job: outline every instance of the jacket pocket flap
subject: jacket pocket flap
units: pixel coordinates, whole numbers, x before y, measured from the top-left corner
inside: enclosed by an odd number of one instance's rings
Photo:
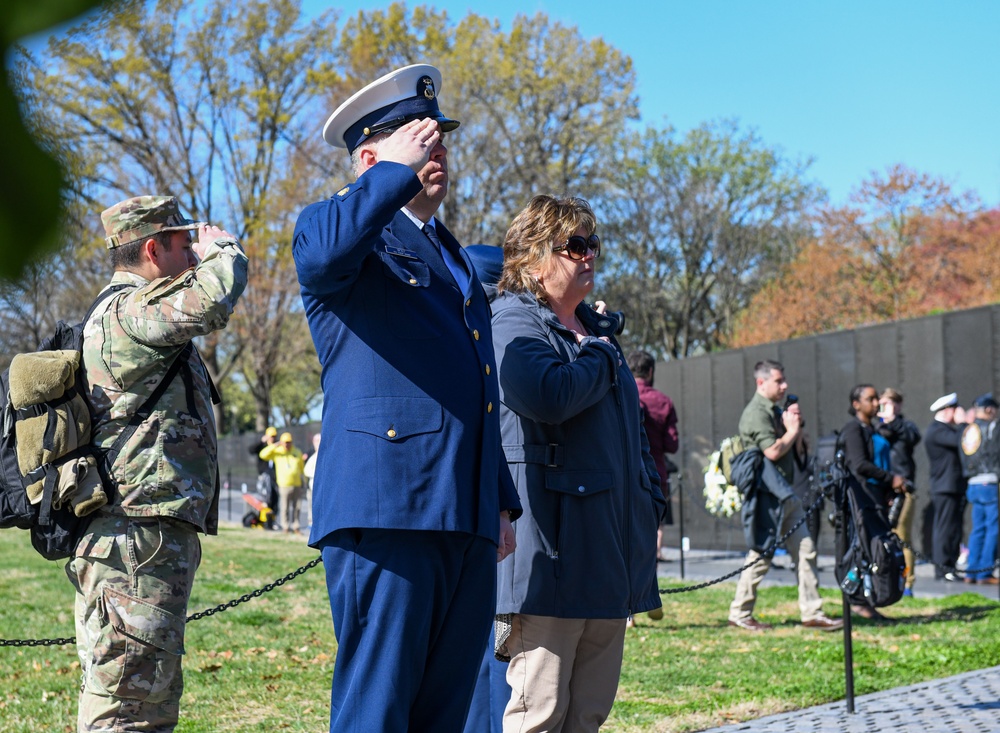
[[[612,471],[584,471],[548,471],[545,476],[546,488],[551,491],[579,496],[587,496],[607,491],[613,487]]]
[[[386,252],[382,251],[377,253],[383,263],[385,272],[395,279],[412,286],[428,287],[430,280],[430,269],[428,264],[418,258],[416,254],[401,248],[393,248],[393,251]]]
[[[108,623],[120,632],[136,639],[143,643],[176,655],[183,654],[184,619],[141,599],[130,596],[112,587],[105,586],[103,597],[103,603]]]
[[[355,432],[362,432],[391,441],[397,441],[415,435],[441,431],[443,423],[443,408],[436,400],[423,397],[356,398],[349,403],[345,429]]]

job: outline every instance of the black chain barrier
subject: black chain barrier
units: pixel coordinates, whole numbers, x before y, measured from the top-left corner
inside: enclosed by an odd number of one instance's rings
[[[772,548],[766,553],[761,554],[756,560],[722,576],[695,585],[659,590],[661,595],[684,593],[699,590],[725,581],[740,574],[765,559],[771,560],[775,552],[795,531],[805,523],[812,512],[818,511],[825,497],[820,493],[812,504],[804,510],[803,517],[799,520],[781,537],[777,540]]]
[[[766,553],[760,554],[756,560],[724,575],[694,585],[660,590],[660,595],[667,595],[691,592],[703,589],[737,576],[765,559],[772,559],[775,551],[801,527],[812,513],[819,510],[826,496],[820,491],[814,502],[803,511],[803,516],[790,527],[788,531],[777,540],[772,548]],[[187,616],[187,623],[206,618],[235,607],[274,590],[321,563],[323,558],[319,556],[307,564],[274,581],[237,598],[208,609]],[[75,637],[45,639],[0,639],[0,647],[25,647],[58,646],[76,643]],[[989,572],[1000,566],[1000,559],[987,568],[977,569],[953,570],[956,575],[965,575]],[[901,540],[902,544],[913,552],[915,557],[926,562],[932,562],[931,558],[924,555],[907,542]]]
[[[276,580],[237,598],[200,612],[189,615],[186,620],[192,622],[214,615],[242,604],[254,598],[258,598],[268,592],[272,591],[321,563],[322,557],[318,556],[305,565]],[[24,647],[57,646],[67,645],[76,643],[76,637],[70,638],[37,639],[0,639],[0,647]]]
[[[187,623],[209,617],[242,604],[252,599],[257,598],[281,586],[322,562],[322,557],[320,556],[305,565],[274,581],[237,598],[208,609],[187,616]],[[775,544],[769,552],[761,555],[757,560],[720,577],[696,585],[679,588],[660,590],[660,594],[671,594],[695,591],[717,584],[736,576],[764,559],[771,559],[778,546],[784,543],[798,528],[802,526],[812,512],[818,510],[824,498],[821,493],[812,505],[805,510],[803,517],[794,524]],[[28,647],[69,645],[76,642],[75,637],[45,639],[0,639],[0,647]]]
[[[949,568],[948,572],[952,572],[957,576],[964,576],[991,572],[996,570],[1000,565],[1000,560],[996,560],[992,565],[983,568],[975,569],[965,569]],[[919,551],[908,542],[901,539],[902,545],[913,552],[916,559],[930,564],[934,564],[933,559],[925,555]]]

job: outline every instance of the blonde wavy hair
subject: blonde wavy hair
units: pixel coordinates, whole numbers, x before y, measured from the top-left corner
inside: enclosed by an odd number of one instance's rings
[[[545,194],[534,196],[523,210],[515,216],[506,234],[503,246],[504,258],[502,274],[497,286],[498,292],[510,291],[516,293],[531,292],[541,301],[545,302],[545,294],[536,278],[537,274],[554,254],[552,248],[564,242],[582,227],[589,236],[595,232],[597,224],[596,218],[588,202],[580,197],[558,198]]]

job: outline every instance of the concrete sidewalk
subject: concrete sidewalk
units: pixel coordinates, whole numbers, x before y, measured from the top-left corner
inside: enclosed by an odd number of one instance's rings
[[[883,731],[898,733],[991,733],[1000,730],[1000,666],[856,697],[854,714],[847,714],[845,700],[767,717],[751,721],[708,729],[702,733],[735,733],[739,731],[758,733],[874,733]]]

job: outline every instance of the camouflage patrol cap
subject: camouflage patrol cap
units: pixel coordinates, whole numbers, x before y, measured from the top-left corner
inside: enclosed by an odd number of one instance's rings
[[[146,238],[158,232],[195,229],[206,222],[192,221],[182,216],[176,196],[146,195],[131,198],[116,204],[102,212],[102,220],[106,234],[107,249],[111,249]]]

